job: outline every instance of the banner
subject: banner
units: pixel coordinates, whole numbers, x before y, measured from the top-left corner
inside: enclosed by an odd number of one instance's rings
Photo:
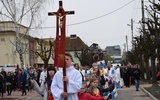
[[[66,39],[65,27],[66,21],[65,21],[66,19],[65,12],[63,8],[60,8],[57,12],[56,21],[57,19],[56,28],[56,34],[55,49],[55,53],[54,66],[57,67],[65,67],[65,53]]]

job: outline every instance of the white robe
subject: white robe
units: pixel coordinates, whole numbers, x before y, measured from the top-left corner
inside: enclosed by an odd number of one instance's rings
[[[108,68],[103,68],[104,71],[104,75],[103,75],[106,80],[107,76],[105,74],[108,74]]]
[[[112,66],[109,71],[109,76],[114,80],[115,80],[115,75],[116,75],[115,68]],[[112,73],[112,71],[115,73]],[[114,71],[113,70],[114,70]]]
[[[46,77],[47,77],[47,71],[42,71],[40,75],[39,82],[41,85],[41,82],[44,82]]]
[[[79,91],[82,85],[82,77],[81,73],[72,66],[68,68],[66,68],[66,74],[69,80],[69,82],[67,84],[67,90],[68,96],[68,100],[78,100],[77,92]],[[54,100],[64,100],[64,99],[61,95],[62,92],[64,91],[63,86],[63,79],[62,81],[63,74],[63,70],[61,70],[57,72],[54,76],[51,86],[51,91],[54,98]]]
[[[116,74],[116,82],[120,82],[120,86],[123,87],[124,85],[123,79],[121,78],[120,73],[120,68],[118,68],[115,70]]]

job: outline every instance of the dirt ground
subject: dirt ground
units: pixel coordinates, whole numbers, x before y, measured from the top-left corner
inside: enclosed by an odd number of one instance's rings
[[[160,100],[160,85],[159,87],[160,83],[155,84],[157,85],[152,85],[151,87],[147,87],[143,88],[145,89],[150,93],[156,98],[159,100]],[[142,79],[141,84],[148,83],[152,84],[150,83],[152,83],[150,79],[150,81],[144,80],[143,81]],[[158,86],[158,84],[159,84],[159,85]]]
[[[155,85],[150,87],[145,87],[146,90],[150,93],[156,98],[159,100],[160,100],[160,86],[159,85]]]

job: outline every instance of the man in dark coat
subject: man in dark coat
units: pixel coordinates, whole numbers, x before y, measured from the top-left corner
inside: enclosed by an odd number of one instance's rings
[[[6,70],[5,72],[4,68],[1,69],[1,74],[2,74],[4,78],[3,83],[6,83],[6,79],[7,75]],[[6,84],[3,84],[3,93],[7,92],[6,91]]]
[[[27,95],[25,86],[27,81],[27,76],[25,72],[24,73],[24,69],[22,69],[22,73],[20,75],[20,80],[22,87],[22,97],[25,93],[26,96],[26,93]]]
[[[139,82],[141,73],[140,68],[139,70],[137,65],[134,65],[135,70],[133,72],[134,79],[136,88],[136,91],[139,91]]]
[[[3,98],[4,85],[4,78],[2,74],[0,72],[0,94]]]
[[[130,71],[131,69],[129,64],[123,69],[124,77],[123,75],[124,81],[124,83],[126,87],[130,87]]]

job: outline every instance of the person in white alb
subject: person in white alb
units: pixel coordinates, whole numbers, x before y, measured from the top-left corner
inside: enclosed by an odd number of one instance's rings
[[[73,63],[72,65],[73,60],[71,55],[68,53],[65,54],[66,70],[66,76],[63,76],[63,70],[59,70],[55,75],[52,82],[51,87],[51,91],[54,98],[54,100],[64,100],[64,98],[68,98],[68,100],[78,100],[77,93],[80,89],[82,85],[82,76],[80,72],[74,68]],[[67,83],[67,92],[64,92],[63,81],[66,81]]]
[[[85,69],[84,71],[83,66],[80,66],[79,71],[83,74],[81,75],[85,76]]]
[[[123,83],[122,74],[121,76],[122,72],[121,69],[119,65],[117,65],[115,70],[116,76],[116,80],[114,80],[118,83],[119,81],[119,85],[122,87],[124,86],[124,81]]]
[[[40,75],[39,81],[40,85],[42,82],[45,82],[45,78],[47,77],[47,67],[44,67],[44,68]]]

